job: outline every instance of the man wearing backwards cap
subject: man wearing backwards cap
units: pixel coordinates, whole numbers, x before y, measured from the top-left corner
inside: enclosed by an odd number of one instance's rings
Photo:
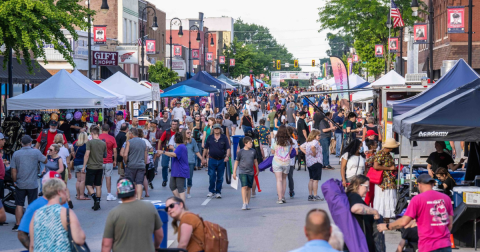
[[[136,199],[136,191],[134,183],[129,177],[121,178],[117,181],[117,197],[121,199],[122,203],[117,206],[109,212],[104,231],[102,245],[102,252],[117,251],[155,251],[160,245],[163,238],[163,234],[162,223],[156,209],[152,203]],[[151,238],[153,233],[154,240]]]
[[[417,179],[418,186],[420,194],[413,197],[403,217],[392,223],[388,224],[379,224],[377,227],[379,232],[387,230],[394,230],[399,229],[407,225],[411,220],[416,219],[418,228],[419,240],[418,246],[419,252],[436,251],[451,251],[450,232],[452,228],[453,218],[453,209],[451,199],[445,194],[432,190],[435,180],[427,174],[421,174]]]
[[[30,241],[29,234],[29,229],[32,218],[35,211],[48,204],[48,200],[44,197],[40,197],[35,200],[30,204],[28,206],[21,220],[20,224],[18,228],[18,239],[22,244],[25,248],[29,248]],[[43,177],[41,182],[44,184],[51,179],[56,178],[61,180],[61,175],[54,171],[48,171]],[[62,206],[65,208],[69,207],[66,201]],[[48,190],[48,188],[45,189]]]

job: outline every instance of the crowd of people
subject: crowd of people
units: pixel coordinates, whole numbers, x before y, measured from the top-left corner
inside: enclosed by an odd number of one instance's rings
[[[450,191],[455,184],[448,172],[448,168],[455,170],[461,165],[455,165],[451,156],[442,152],[446,147],[444,142],[435,143],[438,150],[427,159],[429,175],[419,177],[420,195],[414,198],[401,219],[394,221],[397,198],[397,171],[391,152],[400,145],[392,138],[382,139],[383,127],[376,124],[371,112],[350,111],[346,105],[342,107],[327,94],[301,98],[298,90],[276,89],[267,90],[262,88],[242,95],[236,92],[227,96],[224,109],[214,111],[209,103],[202,105],[194,102],[186,109],[178,100],[174,107],[167,107],[143,126],[134,118],[131,123],[126,122],[122,111],[118,111],[114,129],[108,123],[99,126],[72,128],[79,131],[70,145],[62,131],[58,130],[58,122],[51,120],[48,128],[40,133],[34,146],[32,137],[25,135],[21,140],[22,148],[14,153],[10,161],[11,176],[16,186],[16,222],[13,228],[25,248],[37,251],[70,251],[65,245],[72,241],[79,246],[85,246],[85,234],[74,212],[73,193],[76,200],[91,200],[94,212],[101,209],[103,181],[105,177],[107,202],[119,199],[123,202],[110,212],[106,221],[101,251],[152,251],[159,246],[163,236],[162,224],[156,209],[152,204],[139,201],[145,197],[150,197],[148,191],[154,189],[154,178],[161,172],[161,186],[170,188],[172,195],[166,202],[166,211],[173,220],[172,227],[178,235],[178,247],[191,251],[202,251],[204,242],[203,219],[187,211],[186,202],[191,196],[195,171],[207,169],[209,180],[207,197],[221,199],[225,169],[233,169],[232,178],[241,182],[242,210],[249,210],[251,197],[255,197],[260,163],[269,159],[276,183],[277,205],[286,203],[287,184],[290,199],[295,197],[294,171],[304,167],[309,177],[308,186],[308,201],[325,201],[319,186],[323,170],[334,170],[329,155],[334,155],[340,159],[340,177],[350,204],[350,210],[364,232],[369,251],[375,251],[374,230],[380,231],[398,229],[405,226],[418,229],[419,248],[433,246],[436,250],[419,249],[422,251],[448,251],[452,212],[450,198],[439,194],[431,189],[435,176],[442,181],[442,186]],[[306,217],[305,234],[309,241],[306,246],[294,251],[347,251],[341,232],[332,224],[326,211],[314,208]],[[243,130],[244,135],[239,144],[232,168],[230,164],[233,145],[231,136],[236,135],[236,128]],[[430,202],[437,202],[435,207],[447,210],[439,214],[439,219],[429,220],[425,208]],[[76,179],[75,191],[71,192],[65,186],[74,175]],[[115,169],[120,177],[114,186],[116,197],[112,191],[112,175]],[[29,206],[24,214],[25,198]],[[363,115],[365,123],[357,122]],[[4,136],[0,132],[0,146]],[[47,239],[55,234],[58,239]]]

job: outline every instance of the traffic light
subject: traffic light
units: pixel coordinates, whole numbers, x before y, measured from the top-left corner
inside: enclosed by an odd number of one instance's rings
[[[298,68],[298,60],[294,60],[294,67],[297,68]]]
[[[312,67],[315,67],[315,60],[312,60]]]
[[[281,69],[281,60],[277,60],[276,64],[277,63],[276,67],[278,71],[279,70]]]
[[[273,64],[273,68],[277,67],[276,66],[275,60],[272,61]]]

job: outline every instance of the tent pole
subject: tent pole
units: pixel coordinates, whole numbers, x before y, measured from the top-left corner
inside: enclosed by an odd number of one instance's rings
[[[399,151],[398,168],[398,173],[397,190],[397,194],[399,191],[401,180],[400,174],[401,166],[401,159],[402,155],[401,157],[402,141],[402,136],[403,135],[399,134],[399,139],[400,137],[399,141],[400,145],[399,146]]]
[[[413,156],[413,141],[410,140],[410,173],[409,190],[409,197],[411,197],[412,189],[412,183],[413,167],[413,159],[414,161]]]

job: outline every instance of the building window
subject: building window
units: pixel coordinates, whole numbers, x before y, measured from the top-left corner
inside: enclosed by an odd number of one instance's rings
[[[127,43],[127,21],[128,20],[124,19],[123,26],[123,43]]]
[[[133,31],[132,40],[135,44],[135,40],[136,41],[138,37],[137,32],[137,23],[135,22],[133,22]]]

